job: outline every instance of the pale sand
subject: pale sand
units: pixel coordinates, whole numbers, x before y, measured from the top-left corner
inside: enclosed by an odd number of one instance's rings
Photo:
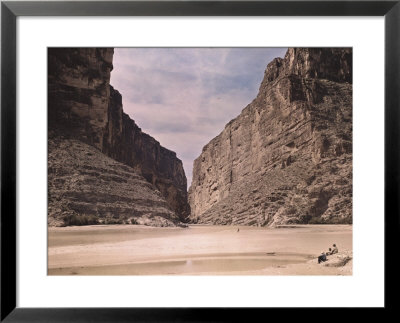
[[[336,242],[340,252],[352,253],[352,225],[307,225],[278,228],[268,228],[225,226],[201,226],[195,225],[188,228],[158,228],[135,225],[109,225],[103,226],[69,227],[63,228],[49,228],[48,251],[48,275],[55,275],[258,275],[352,275],[352,261],[341,267],[328,267],[317,264],[316,257]]]

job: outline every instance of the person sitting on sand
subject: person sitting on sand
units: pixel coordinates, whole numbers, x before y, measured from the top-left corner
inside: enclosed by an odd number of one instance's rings
[[[331,254],[335,254],[338,253],[338,249],[336,245],[337,244],[333,244],[333,249],[331,253]]]
[[[326,254],[327,256],[332,254],[332,250],[330,247],[329,250]]]
[[[320,256],[318,258],[318,264],[322,262],[320,261],[325,262],[327,260],[326,255],[323,251]]]

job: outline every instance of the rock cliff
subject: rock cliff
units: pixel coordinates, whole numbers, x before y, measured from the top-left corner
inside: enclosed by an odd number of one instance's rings
[[[277,58],[268,65],[257,96],[242,112],[238,117],[229,122],[221,133],[204,147],[200,156],[194,161],[192,185],[189,190],[189,201],[191,209],[191,221],[196,223],[223,224],[268,225],[299,223],[350,223],[352,215],[352,49],[297,48],[288,50],[284,58]]]
[[[97,149],[81,141],[55,137],[49,140],[48,173],[48,225],[53,226],[91,224],[101,223],[106,224],[145,224],[155,226],[173,226],[179,223],[179,218],[169,207],[165,199],[157,189],[132,168],[113,159],[108,157]]]
[[[121,95],[110,84],[110,75],[112,68],[113,48],[49,48],[48,53],[48,121],[49,143],[49,165],[52,152],[57,147],[49,142],[60,140],[78,140],[87,147],[95,147],[102,153],[125,165],[130,166],[132,171],[146,179],[151,185],[155,192],[159,191],[167,206],[181,221],[185,221],[189,213],[189,207],[187,202],[186,179],[181,160],[178,159],[175,153],[163,147],[153,138],[142,131],[128,115],[123,112]],[[78,157],[86,158],[84,154],[77,154]],[[95,184],[91,189],[98,190]],[[52,208],[49,204],[49,213]],[[171,219],[175,217],[168,215]]]
[[[132,167],[140,173],[162,193],[171,209],[176,212],[182,221],[185,221],[189,215],[190,211],[187,199],[187,181],[181,160],[176,157],[176,153],[163,147],[153,138],[147,134],[143,133],[141,130],[129,116],[123,112],[122,105],[122,98],[119,92],[114,89],[110,85],[110,97],[108,113],[108,120],[103,139],[103,146],[102,151],[109,156]]]
[[[112,68],[113,49],[109,48],[48,48],[48,125],[49,137],[56,135],[79,139],[101,150],[104,132],[107,122],[107,115],[109,103],[110,91],[109,81]]]

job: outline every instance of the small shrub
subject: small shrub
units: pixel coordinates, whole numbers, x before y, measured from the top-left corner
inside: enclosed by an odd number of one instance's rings
[[[353,216],[348,216],[350,217],[346,217],[344,220],[344,223],[347,224],[353,224],[352,217]]]
[[[74,225],[78,226],[87,225],[94,225],[99,224],[98,218],[96,216],[92,215],[83,215],[71,214],[73,215],[68,215],[63,218],[64,224],[66,226],[70,226]]]
[[[308,222],[308,224],[326,224],[324,220],[325,219],[323,219],[319,217],[314,216],[313,218],[312,216]]]
[[[310,222],[312,218],[310,215],[301,215],[299,219],[299,222],[302,223],[310,223]]]
[[[123,224],[123,220],[119,219],[115,219],[111,218],[112,219],[106,219],[104,223],[105,224],[112,224],[110,225],[117,224]]]
[[[343,218],[339,217],[335,217],[326,219],[322,219],[324,218],[313,216],[308,222],[308,224],[352,224],[352,217],[345,217]]]

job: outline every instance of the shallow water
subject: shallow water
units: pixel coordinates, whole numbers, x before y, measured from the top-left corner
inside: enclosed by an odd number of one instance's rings
[[[260,270],[273,266],[278,267],[290,264],[304,263],[313,257],[311,255],[295,254],[254,254],[232,255],[228,256],[224,255],[216,255],[213,257],[202,257],[156,262],[158,261],[119,265],[90,267],[78,267],[50,269],[49,275],[144,275],[185,275],[214,273],[212,274],[235,272],[236,275],[238,272]]]

